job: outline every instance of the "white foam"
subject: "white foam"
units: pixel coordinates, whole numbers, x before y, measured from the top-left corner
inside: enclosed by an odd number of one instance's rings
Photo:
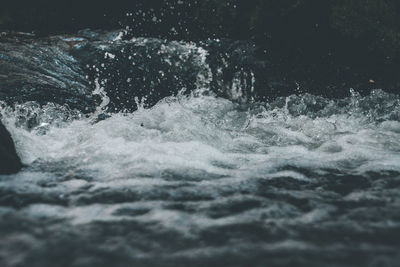
[[[95,123],[92,117],[77,116],[71,120],[66,120],[53,109],[50,116],[39,122],[37,127],[28,129],[18,122],[18,112],[3,110],[3,120],[15,139],[18,152],[28,167],[14,178],[0,181],[0,187],[12,188],[33,194],[49,194],[72,201],[79,201],[86,196],[121,194],[128,199],[156,200],[161,197],[172,200],[190,196],[195,198],[216,199],[227,193],[243,190],[252,191],[258,190],[249,182],[253,179],[282,179],[288,177],[303,182],[312,182],[313,178],[295,169],[324,173],[328,169],[338,170],[352,174],[361,174],[371,171],[400,171],[400,136],[396,122],[368,123],[363,117],[344,114],[336,114],[326,117],[290,116],[284,109],[280,110],[257,112],[239,109],[238,105],[227,100],[209,96],[189,97],[166,98],[151,109],[142,108],[131,114],[113,114],[105,120]],[[97,220],[103,216],[106,220],[121,219],[112,215],[118,205],[111,210],[99,203],[99,208],[79,219],[84,211],[68,210],[68,216],[76,219],[76,223]],[[171,218],[171,224],[176,224],[175,215],[160,208],[142,218],[160,220],[166,216]],[[50,213],[62,215],[65,211],[52,207],[37,206],[29,212],[44,214]],[[194,223],[197,219],[199,224],[223,223],[222,219],[218,221],[188,216]],[[301,220],[310,220],[321,215],[312,212]],[[40,184],[54,183],[53,187],[44,188]],[[260,218],[252,214],[250,218]]]
[[[35,162],[56,163],[64,164],[66,169],[83,171],[96,173],[96,179],[138,176],[159,177],[166,171],[188,175],[194,170],[217,175],[244,176],[251,177],[258,173],[269,173],[283,164],[291,164],[309,168],[340,167],[343,162],[359,162],[359,166],[392,165],[397,168],[400,161],[398,136],[396,122],[386,122],[376,126],[345,115],[335,115],[335,117],[313,119],[308,117],[271,118],[268,112],[251,116],[245,111],[239,111],[234,103],[227,100],[204,96],[202,97],[182,97],[166,99],[150,109],[141,109],[131,114],[114,114],[109,118],[94,124],[90,118],[83,118],[64,123],[44,122],[48,129],[44,134],[13,126],[16,118],[8,117],[5,121],[12,134],[24,163],[30,165]],[[223,166],[234,166],[233,170]]]

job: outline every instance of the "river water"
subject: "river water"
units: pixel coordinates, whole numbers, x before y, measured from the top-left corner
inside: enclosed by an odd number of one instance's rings
[[[329,99],[304,93],[270,100],[259,100],[254,85],[257,78],[251,68],[229,69],[229,62],[215,69],[207,59],[213,53],[196,44],[142,38],[124,41],[111,34],[94,40],[87,34],[83,36],[60,36],[49,39],[18,37],[2,38],[0,54],[2,61],[0,89],[4,100],[1,105],[2,121],[11,133],[25,168],[16,175],[0,176],[0,266],[8,266],[255,266],[398,266],[400,259],[400,97],[376,89],[365,97],[352,90],[350,95],[337,99]]]

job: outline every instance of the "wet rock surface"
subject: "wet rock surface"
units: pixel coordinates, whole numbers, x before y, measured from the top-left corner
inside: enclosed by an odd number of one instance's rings
[[[16,151],[15,146],[10,134],[3,124],[0,121],[0,174],[8,174],[17,173],[22,168],[22,164],[20,159]]]
[[[92,96],[90,87],[82,69],[78,63],[69,53],[70,46],[73,42],[64,41],[60,38],[45,38],[37,40],[32,36],[21,34],[14,34],[12,35],[3,35],[0,39],[0,100],[9,103],[24,103],[28,101],[35,101],[41,104],[45,104],[49,102],[68,106],[82,110],[89,110],[94,107],[95,102]]]

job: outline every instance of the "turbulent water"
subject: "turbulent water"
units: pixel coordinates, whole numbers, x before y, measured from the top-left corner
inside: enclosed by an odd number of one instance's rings
[[[400,260],[400,98],[377,89],[364,97],[351,90],[351,96],[332,100],[308,94],[278,98],[272,101],[257,100],[254,88],[257,78],[251,68],[230,68],[228,62],[217,68],[207,58],[213,53],[195,44],[139,39],[123,42],[112,36],[108,41],[72,39],[20,42],[9,40],[0,43],[3,51],[3,70],[14,66],[15,73],[1,73],[3,101],[1,107],[2,121],[11,133],[25,167],[19,174],[0,177],[0,266],[301,266],[397,266]],[[36,66],[30,49],[35,49],[36,55],[53,53],[49,61]],[[143,57],[133,58],[141,53],[151,60],[156,54],[161,65],[147,65]],[[7,92],[7,88],[28,85],[36,89]],[[53,93],[52,102],[36,96]],[[72,53],[65,44],[73,42]],[[29,71],[18,69],[19,64],[25,66]],[[90,58],[95,58],[96,63],[87,63]],[[161,91],[158,99],[151,96]],[[11,51],[10,44],[19,49]],[[57,92],[63,92],[57,99]]]

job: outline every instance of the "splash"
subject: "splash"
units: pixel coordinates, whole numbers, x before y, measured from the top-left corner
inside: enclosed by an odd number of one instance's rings
[[[145,38],[126,40],[113,34],[85,39],[56,40],[64,47],[56,57],[68,55],[65,41],[78,59],[75,63],[70,60],[55,63],[68,74],[79,60],[79,71],[87,70],[86,81],[79,80],[74,90],[86,84],[89,96],[97,97],[96,105],[72,100],[76,105],[27,101],[11,105],[8,100],[0,105],[2,121],[12,134],[19,154],[26,166],[19,174],[0,177],[0,261],[5,266],[55,266],[60,258],[74,266],[95,266],[99,259],[114,266],[166,266],[184,262],[186,266],[206,265],[210,262],[225,265],[245,265],[253,261],[274,265],[282,264],[282,253],[299,256],[307,266],[328,260],[333,255],[345,263],[354,262],[354,255],[358,255],[365,266],[378,254],[389,264],[398,262],[399,241],[393,234],[400,230],[399,208],[400,146],[400,98],[378,89],[363,97],[352,89],[349,97],[330,99],[308,94],[279,97],[272,101],[256,100],[256,74],[251,67],[236,68],[230,65],[228,56],[194,44]],[[44,66],[32,66],[41,78],[54,62]],[[58,85],[60,77],[55,76],[45,78],[45,84]],[[20,80],[31,84],[32,79],[21,76]],[[31,48],[23,46],[22,50],[34,53]],[[43,51],[54,51],[45,46]]]

